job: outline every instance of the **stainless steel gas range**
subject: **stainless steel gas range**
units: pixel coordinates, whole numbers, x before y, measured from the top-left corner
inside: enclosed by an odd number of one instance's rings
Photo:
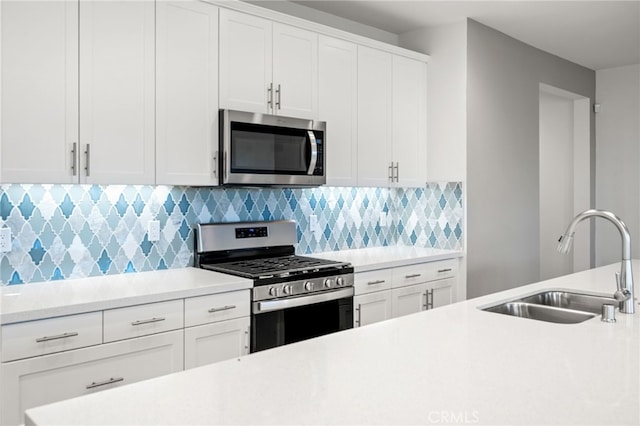
[[[251,311],[251,353],[331,333],[353,327],[353,304],[354,288],[353,267],[346,263],[295,255],[295,246],[297,239],[296,223],[292,221],[271,221],[267,222],[249,222],[198,224],[196,230],[196,243],[195,266],[201,268],[248,278],[253,280]]]

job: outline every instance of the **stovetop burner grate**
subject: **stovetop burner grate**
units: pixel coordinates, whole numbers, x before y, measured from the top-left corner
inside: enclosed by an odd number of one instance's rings
[[[343,264],[342,263],[329,260],[320,259],[294,255],[288,256],[240,260],[229,262],[208,264],[203,266],[204,268],[255,279],[267,276],[279,276],[303,272],[316,271],[327,268],[334,268]]]

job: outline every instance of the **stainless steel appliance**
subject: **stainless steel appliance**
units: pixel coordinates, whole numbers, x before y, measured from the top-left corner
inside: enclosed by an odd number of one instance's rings
[[[253,279],[251,311],[251,353],[323,335],[353,327],[353,306],[354,286],[353,267],[346,263],[295,255],[294,245],[297,241],[296,223],[292,221],[273,221],[269,222],[246,222],[197,225],[195,263],[197,267]]]
[[[325,153],[326,139],[326,122],[298,119],[273,115],[227,110],[220,110],[220,153],[219,157],[220,183],[230,185],[318,186],[326,183]]]

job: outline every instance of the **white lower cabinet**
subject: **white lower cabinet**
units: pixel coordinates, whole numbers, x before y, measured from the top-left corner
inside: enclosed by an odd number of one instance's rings
[[[183,330],[164,333],[37,357],[2,364],[2,409],[0,421],[1,425],[16,425],[24,422],[24,411],[29,408],[91,393],[183,370]]]
[[[354,319],[354,327],[358,327],[386,320],[391,318],[392,306],[390,292],[388,291],[382,291],[355,296],[354,301],[355,312]]]
[[[354,321],[354,327],[357,327],[446,305],[454,302],[455,298],[456,276],[458,268],[459,259],[448,259],[439,261],[420,263],[392,268],[386,268],[368,271],[355,274]]]
[[[240,318],[198,326],[185,328],[185,356],[184,363],[185,369],[192,368],[216,362],[239,357],[249,353],[249,342],[250,320],[248,316]]]

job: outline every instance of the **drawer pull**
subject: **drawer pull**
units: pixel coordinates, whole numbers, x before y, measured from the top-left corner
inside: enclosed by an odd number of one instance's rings
[[[93,382],[89,385],[86,386],[86,389],[90,389],[115,383],[124,381],[124,377],[119,377],[117,378],[111,378],[102,382]]]
[[[234,309],[238,306],[234,305],[228,305],[218,308],[212,308],[208,310],[209,313],[213,313],[228,310]]]
[[[67,332],[69,333],[64,333],[59,335],[51,336],[46,336],[36,339],[37,344],[38,343],[61,339],[78,336],[78,332]]]
[[[416,278],[416,277],[420,277],[422,275],[419,273],[417,274],[415,274],[405,275],[405,279]]]
[[[131,325],[134,326],[152,323],[163,321],[166,319],[163,317],[154,318],[156,317],[150,319],[144,320],[140,320],[132,322]]]
[[[371,281],[366,284],[368,285],[373,285],[380,284],[385,282],[385,280],[374,280],[376,281]]]
[[[439,273],[448,272],[452,271],[452,268],[447,268],[445,269],[440,269],[436,271]]]

